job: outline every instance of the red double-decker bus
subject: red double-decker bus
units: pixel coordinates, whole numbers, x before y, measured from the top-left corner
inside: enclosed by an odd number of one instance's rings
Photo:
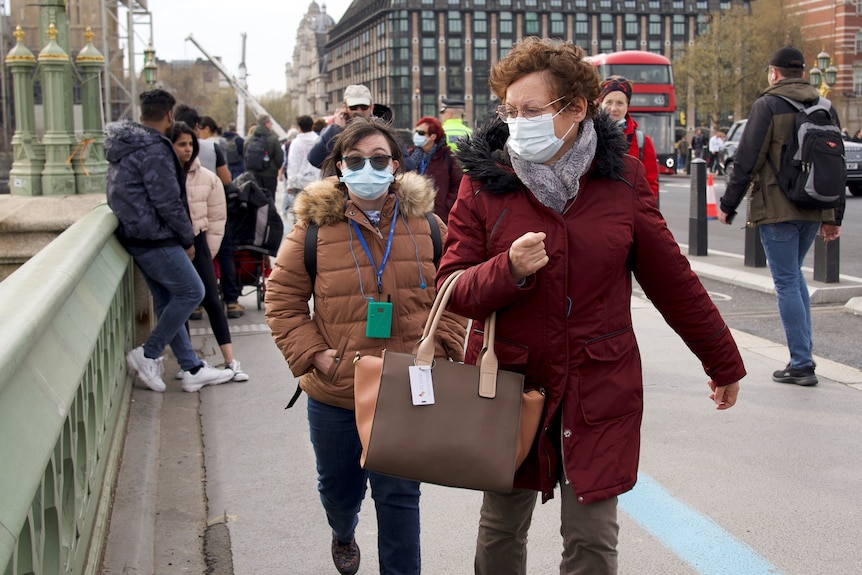
[[[644,133],[651,137],[655,146],[660,173],[669,174],[676,173],[676,153],[674,148],[675,126],[675,97],[672,68],[670,60],[658,54],[644,51],[631,50],[597,55],[588,58],[597,69],[602,80],[616,74],[633,81],[633,93],[629,108],[629,112]]]

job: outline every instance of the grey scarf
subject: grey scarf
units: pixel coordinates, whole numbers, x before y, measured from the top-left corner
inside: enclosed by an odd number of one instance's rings
[[[592,118],[587,118],[580,125],[578,135],[570,149],[566,152],[552,165],[539,164],[527,161],[509,149],[511,161],[515,172],[519,178],[542,204],[561,214],[567,202],[576,197],[579,191],[579,180],[592,163],[596,149],[597,137]]]

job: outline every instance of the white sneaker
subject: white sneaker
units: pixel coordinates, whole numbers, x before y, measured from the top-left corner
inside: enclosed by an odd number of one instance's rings
[[[161,377],[163,372],[162,358],[154,359],[145,357],[143,347],[139,346],[130,351],[126,357],[128,367],[130,371],[135,371],[139,380],[143,383],[150,389],[157,392],[165,392],[166,386]]]
[[[189,371],[183,372],[182,383],[183,390],[187,392],[196,392],[208,385],[217,385],[231,380],[234,376],[234,372],[229,369],[224,369],[216,368],[204,361],[202,366],[195,375]]]
[[[183,379],[183,375],[185,372],[181,369],[177,371],[174,377],[175,380],[181,380]]]
[[[234,377],[233,375],[232,381],[237,382],[245,382],[249,380],[249,375],[241,369],[241,363],[235,359],[228,364],[224,367],[234,372]]]

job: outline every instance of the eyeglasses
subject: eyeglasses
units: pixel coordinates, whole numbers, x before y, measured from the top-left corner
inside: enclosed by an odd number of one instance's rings
[[[563,96],[543,106],[539,107],[528,107],[519,109],[505,105],[501,105],[497,107],[496,112],[499,117],[505,120],[511,120],[516,118],[520,115],[528,120],[537,119],[542,115],[542,110],[561,100],[566,96]],[[568,106],[570,104],[566,104],[561,110]]]
[[[358,111],[356,110],[367,111],[370,107],[371,106],[362,104],[363,105],[358,105],[348,106],[348,109],[352,111]]]
[[[427,131],[419,130],[415,130],[415,133],[421,136],[424,136],[428,134],[428,132]]]
[[[392,155],[383,155],[381,154],[370,157],[352,156],[347,156],[340,158],[347,168],[352,171],[357,171],[363,169],[366,163],[366,160],[370,162],[373,169],[378,171],[382,171],[388,168],[389,163],[392,159]]]

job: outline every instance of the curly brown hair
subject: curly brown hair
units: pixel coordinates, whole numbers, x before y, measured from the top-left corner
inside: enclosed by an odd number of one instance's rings
[[[587,103],[587,117],[595,117],[597,110],[596,102],[600,94],[600,81],[597,70],[585,59],[586,54],[582,48],[569,42],[562,42],[531,36],[515,44],[506,57],[496,64],[490,72],[489,85],[504,104],[506,92],[509,85],[526,75],[536,72],[545,72],[554,93],[561,98],[584,98]]]

